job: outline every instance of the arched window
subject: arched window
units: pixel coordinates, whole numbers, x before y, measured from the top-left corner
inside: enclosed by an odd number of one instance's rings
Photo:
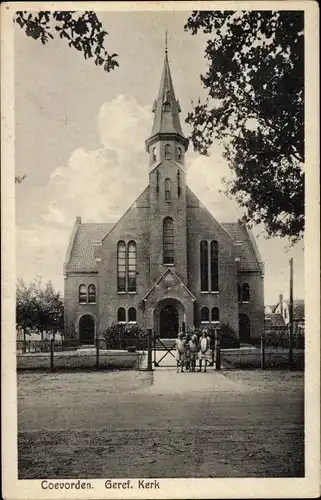
[[[157,158],[157,156],[156,147],[153,147],[152,152],[152,161],[155,162]]]
[[[90,284],[88,288],[88,303],[96,303],[96,286],[94,284]]]
[[[177,157],[178,161],[181,161],[182,159],[182,151],[180,147],[178,147],[177,152]]]
[[[168,178],[166,178],[165,181],[165,201],[170,201],[171,199],[171,180]]]
[[[208,269],[208,242],[204,240],[200,242],[200,265],[201,287],[201,291],[207,291],[209,290]]]
[[[202,307],[201,310],[201,321],[202,323],[207,322],[205,323],[209,322],[209,309],[206,307]]]
[[[126,291],[126,246],[124,241],[119,241],[117,245],[117,291],[122,292]]]
[[[86,304],[87,302],[87,289],[86,285],[82,284],[79,287],[79,303],[82,304]]]
[[[242,285],[238,284],[238,302],[241,302],[242,301],[241,292],[241,286]]]
[[[218,264],[218,242],[216,241],[212,241],[211,244],[210,248],[211,252],[211,291],[218,291],[219,287]]]
[[[174,234],[173,219],[170,217],[166,217],[163,221],[163,264],[174,264]]]
[[[170,159],[171,157],[170,144],[166,144],[165,147],[165,159]]]
[[[126,322],[126,313],[125,308],[121,307],[120,307],[117,312],[117,321],[120,322]]]
[[[213,307],[211,313],[211,321],[214,322],[219,322],[219,308],[217,307]]]
[[[242,288],[242,302],[249,302],[250,298],[250,289],[248,284],[247,283],[243,283]]]
[[[136,323],[137,319],[136,309],[134,307],[130,307],[128,311],[128,322],[131,322]]]
[[[136,260],[137,262],[136,255],[136,244],[133,240],[128,243],[128,291],[131,292],[136,292]]]

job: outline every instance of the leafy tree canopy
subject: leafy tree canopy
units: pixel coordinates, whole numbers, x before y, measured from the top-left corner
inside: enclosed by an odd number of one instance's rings
[[[14,21],[25,31],[26,35],[40,41],[44,44],[48,43],[50,39],[54,39],[57,36],[66,41],[70,47],[72,47],[79,51],[83,52],[85,59],[89,59],[93,58],[96,66],[103,66],[104,70],[108,72],[119,65],[116,59],[117,54],[109,54],[105,47],[105,39],[108,34],[103,28],[95,12],[89,11],[82,13],[74,11],[41,11],[37,12],[23,11],[17,11]]]
[[[37,279],[28,285],[20,278],[17,283],[16,294],[16,325],[26,331],[29,329],[39,333],[43,337],[44,332],[50,332],[55,333],[59,331],[63,331],[63,318],[64,310],[63,301],[59,292],[55,292],[50,281],[43,286],[41,279]]]
[[[293,243],[301,238],[304,230],[304,176],[303,172],[304,150],[304,14],[299,11],[237,11],[193,11],[184,29],[194,35],[201,31],[210,36],[205,49],[205,57],[207,61],[207,72],[200,78],[209,95],[205,103],[199,102],[188,115],[187,122],[193,126],[191,138],[195,150],[206,155],[215,139],[221,140],[225,148],[225,156],[231,169],[234,173],[233,180],[226,182],[226,192],[248,211],[245,218],[249,223],[263,223],[269,236],[287,236]]]

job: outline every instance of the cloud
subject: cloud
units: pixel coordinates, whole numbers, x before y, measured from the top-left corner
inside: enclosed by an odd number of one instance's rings
[[[81,215],[85,221],[115,221],[132,204],[148,182],[147,154],[144,150],[144,142],[150,132],[152,119],[151,112],[144,107],[139,105],[133,98],[121,95],[102,105],[98,118],[98,131],[102,145],[99,149],[88,151],[81,148],[73,152],[65,166],[60,166],[51,174],[50,181],[52,192],[52,198],[49,203],[47,211],[42,217],[44,221],[60,224],[70,224],[77,215]]]
[[[222,149],[215,142],[209,151],[209,156],[194,155],[187,159],[187,183],[202,202],[219,222],[235,221],[243,215],[243,211],[237,206],[236,202],[227,198],[220,190],[224,190],[223,177],[227,180],[232,178],[232,173],[222,155]]]

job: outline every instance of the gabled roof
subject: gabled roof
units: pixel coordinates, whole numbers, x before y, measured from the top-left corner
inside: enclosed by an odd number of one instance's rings
[[[96,271],[96,265],[94,255],[94,243],[100,242],[108,233],[114,225],[113,223],[83,223],[79,222],[73,235],[70,245],[71,245],[70,254],[68,260],[66,258],[65,267],[66,271]]]
[[[255,242],[254,238],[250,236],[250,233],[244,224],[240,222],[234,222],[230,223],[223,223],[221,224],[231,236],[237,244],[237,255],[240,259],[239,265],[239,269],[256,270],[260,269],[261,257]]]
[[[285,322],[284,319],[281,314],[270,313],[266,313],[268,314],[265,314],[265,321],[267,330],[270,327],[283,327],[285,326]]]
[[[293,319],[297,320],[306,318],[305,317],[305,307],[304,300],[302,299],[297,299],[293,300]],[[279,305],[280,303],[279,301],[276,305],[272,306],[272,308],[273,314]],[[283,302],[288,306],[290,305],[290,301],[288,300],[284,300]]]
[[[171,267],[168,267],[160,277],[154,284],[143,298],[144,302],[147,298],[159,283],[164,279],[166,275],[171,274],[172,274],[183,287],[193,300],[195,300],[194,296],[186,286],[180,278]]]

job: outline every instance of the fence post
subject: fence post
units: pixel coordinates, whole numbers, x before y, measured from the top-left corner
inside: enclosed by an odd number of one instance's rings
[[[100,365],[99,360],[99,338],[96,338],[96,369],[98,370]]]
[[[293,258],[291,258],[289,262],[290,264],[290,294],[289,315],[289,321],[288,342],[288,356],[289,370],[293,370]]]
[[[265,334],[263,333],[261,337],[261,369],[265,370]]]
[[[23,332],[23,353],[26,353],[27,351],[26,336],[25,329]]]
[[[50,346],[50,370],[53,371],[54,371],[54,341],[55,340],[51,339]]]
[[[215,370],[220,370],[221,368],[220,346],[220,335],[218,329],[215,329]]]
[[[147,329],[148,333],[147,340],[148,340],[147,347],[147,371],[153,371],[152,364],[152,329]]]

